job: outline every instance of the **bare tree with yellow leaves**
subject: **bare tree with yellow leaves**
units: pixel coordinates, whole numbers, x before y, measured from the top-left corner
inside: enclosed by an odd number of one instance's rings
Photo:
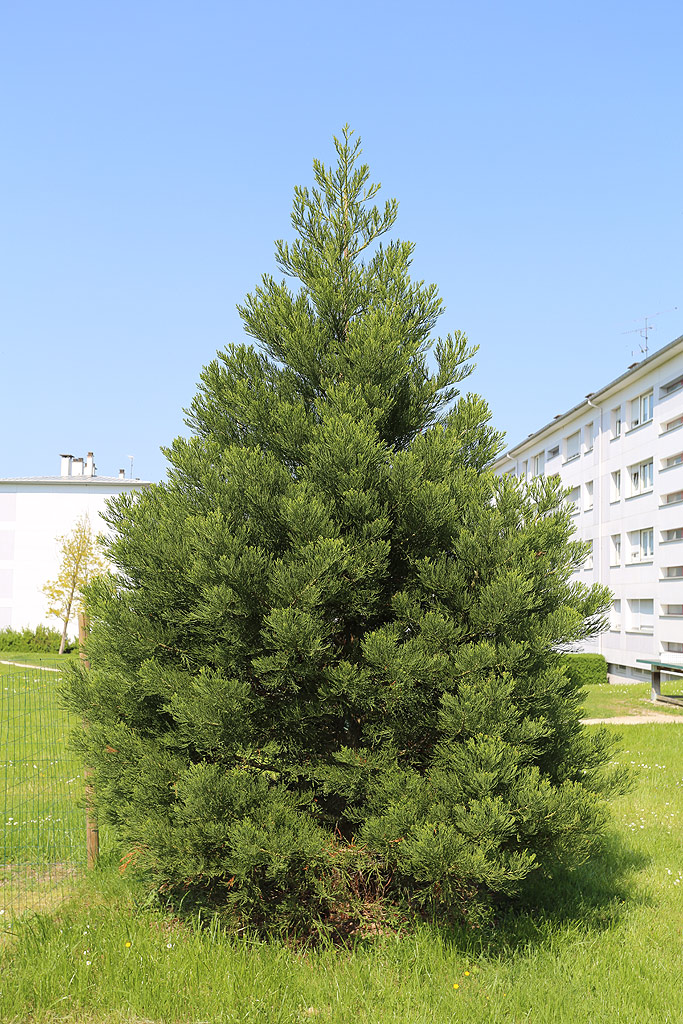
[[[68,625],[81,606],[82,590],[92,577],[106,571],[107,564],[100,550],[97,540],[92,534],[89,516],[85,514],[79,517],[71,533],[56,537],[61,546],[61,562],[57,577],[42,588],[49,601],[48,614],[56,616],[63,623],[63,628],[59,652],[63,653],[65,647]]]

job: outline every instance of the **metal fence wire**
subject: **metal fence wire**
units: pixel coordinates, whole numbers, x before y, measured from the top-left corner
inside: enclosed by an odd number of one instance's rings
[[[52,910],[72,889],[77,876],[86,867],[86,828],[83,769],[78,758],[69,748],[69,733],[76,721],[60,705],[57,692],[59,672],[46,666],[11,666],[0,663],[0,768],[3,790],[3,831],[0,849],[0,927],[11,927],[11,920],[30,911]]]

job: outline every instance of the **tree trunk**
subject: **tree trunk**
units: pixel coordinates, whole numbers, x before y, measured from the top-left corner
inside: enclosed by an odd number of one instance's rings
[[[68,626],[71,617],[71,613],[75,589],[75,585],[72,585],[71,591],[65,611],[64,618],[64,624],[60,646],[58,654],[63,654],[65,646]]]

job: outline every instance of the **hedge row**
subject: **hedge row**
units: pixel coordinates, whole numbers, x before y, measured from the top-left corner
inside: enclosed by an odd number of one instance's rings
[[[58,653],[62,634],[58,630],[49,628],[43,625],[39,625],[33,630],[27,627],[20,630],[15,630],[8,628],[0,630],[0,651],[52,653]]]
[[[582,686],[601,684],[608,682],[606,658],[602,655],[587,653],[574,653],[565,655],[565,668],[572,681]]]

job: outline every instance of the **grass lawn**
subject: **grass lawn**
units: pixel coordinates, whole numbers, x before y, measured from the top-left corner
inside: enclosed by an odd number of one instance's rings
[[[4,652],[0,651],[0,662],[13,662],[19,664],[24,664],[49,667],[59,667],[66,662],[73,660],[79,656],[77,651],[62,655],[49,653],[21,652],[14,651]],[[4,671],[4,666],[0,663],[0,672]]]
[[[683,708],[659,702],[653,704],[650,699],[651,688],[649,683],[636,683],[621,685],[603,684],[587,687],[583,718],[609,718],[618,716],[646,714],[654,712],[669,715],[683,715]],[[663,688],[666,695],[683,692],[683,679],[677,683],[664,683]]]
[[[623,748],[618,758],[636,771],[636,788],[613,803],[614,827],[603,855],[571,875],[557,874],[543,893],[529,894],[524,906],[491,927],[445,933],[425,925],[411,935],[386,935],[359,943],[352,949],[295,950],[280,942],[263,943],[225,936],[215,929],[153,910],[124,883],[113,859],[85,879],[78,896],[57,910],[15,925],[1,952],[0,1018],[8,1024],[43,1024],[60,1021],[72,1024],[242,1022],[277,1024],[311,1021],[357,1024],[441,1024],[452,1021],[479,1024],[614,1024],[663,1024],[683,1021],[683,970],[682,913],[683,868],[680,855],[680,826],[683,809],[683,726],[651,723],[622,727]]]
[[[5,921],[29,907],[50,907],[73,884],[79,865],[84,862],[84,814],[80,805],[83,795],[82,767],[68,747],[68,736],[74,721],[59,707],[56,697],[59,674],[34,668],[14,668],[0,664],[0,791],[3,803],[2,834],[0,838],[0,920]]]

